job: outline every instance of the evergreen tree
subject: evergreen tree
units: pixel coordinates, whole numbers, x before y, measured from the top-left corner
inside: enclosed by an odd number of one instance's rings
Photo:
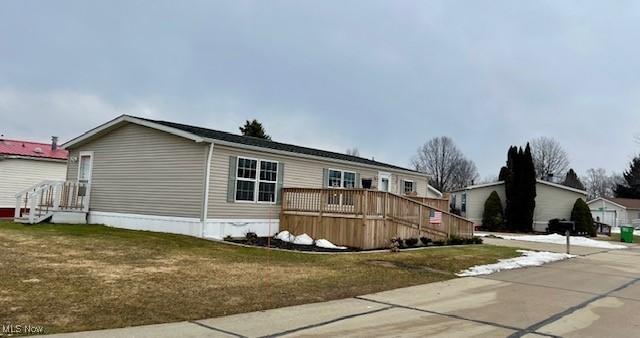
[[[502,203],[500,198],[497,192],[493,191],[490,195],[485,202],[484,206],[484,210],[482,220],[482,225],[486,230],[491,231],[497,231],[504,230],[504,219]]]
[[[267,135],[261,123],[255,119],[251,121],[247,120],[243,126],[239,127],[240,130],[244,136],[249,136],[264,139],[271,140],[271,136]]]
[[[614,190],[616,197],[640,199],[640,156],[637,156],[631,161],[629,170],[625,171],[623,175],[625,181],[624,184],[617,184]]]
[[[516,169],[516,162],[518,154],[518,149],[514,146],[509,147],[506,170],[502,171],[505,187],[505,193],[506,197],[505,204],[505,210],[504,214],[506,222],[505,221],[506,228],[515,232],[515,216],[519,213],[517,209],[518,203],[517,189],[515,186],[514,177]]]
[[[591,211],[585,201],[580,198],[578,198],[574,204],[571,215],[571,219],[575,224],[575,230],[578,232],[585,232],[594,237],[597,235],[595,225],[593,221]]]
[[[581,190],[586,190],[584,185],[582,183],[573,169],[569,169],[562,184],[569,187],[575,188]]]
[[[498,178],[498,181],[505,181],[510,174],[510,171],[508,167],[504,166],[503,166],[500,171]]]
[[[506,170],[500,170],[505,182],[506,206],[504,215],[506,222],[506,228],[511,231],[515,231],[528,232],[532,231],[533,221],[533,215],[535,207],[536,185],[536,180],[535,169],[531,153],[530,147],[527,143],[527,147],[524,149],[513,146],[509,149]]]
[[[520,220],[518,230],[525,232],[531,232],[533,229],[533,225],[535,205],[536,189],[536,173],[529,143],[527,143],[524,151],[520,156],[520,166],[519,178],[520,180],[519,187],[522,191],[521,196],[521,207],[522,217]]]

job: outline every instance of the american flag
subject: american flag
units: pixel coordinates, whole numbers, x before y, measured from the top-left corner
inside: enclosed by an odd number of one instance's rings
[[[433,210],[430,212],[429,223],[434,224],[440,224],[442,220],[442,213],[438,211],[433,211]]]

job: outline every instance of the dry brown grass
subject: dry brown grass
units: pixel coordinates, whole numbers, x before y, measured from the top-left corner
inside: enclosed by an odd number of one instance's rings
[[[341,255],[316,255],[238,247],[185,236],[115,229],[101,226],[43,225],[28,226],[0,221],[0,319],[5,323],[41,325],[49,332],[75,331],[199,319],[284,306],[350,297],[389,289],[454,278],[452,273],[473,265],[491,263],[498,259],[517,255],[515,249],[483,245],[470,247],[442,248],[409,252]]]

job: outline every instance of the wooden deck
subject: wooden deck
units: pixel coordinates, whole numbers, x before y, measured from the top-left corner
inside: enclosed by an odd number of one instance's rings
[[[435,240],[445,239],[453,235],[466,238],[473,236],[473,223],[459,216],[453,215],[442,209],[431,206],[414,199],[386,192],[358,189],[282,188],[282,208],[280,220],[280,229],[289,231],[295,234],[306,233],[316,239],[324,238],[335,244],[365,249],[384,248],[389,246],[391,238],[398,237],[403,239],[425,237]]]

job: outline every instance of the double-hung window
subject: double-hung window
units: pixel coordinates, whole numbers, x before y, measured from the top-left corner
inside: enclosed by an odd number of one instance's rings
[[[237,162],[235,201],[241,201],[267,203],[275,203],[277,191],[276,189],[278,172],[278,162],[272,161],[238,157]]]
[[[351,189],[356,187],[356,173],[354,172],[341,170],[329,169],[328,172],[328,187],[333,188],[342,188]],[[346,195],[335,193],[337,194],[329,194],[329,204],[342,204],[353,205],[353,197],[351,193]]]

